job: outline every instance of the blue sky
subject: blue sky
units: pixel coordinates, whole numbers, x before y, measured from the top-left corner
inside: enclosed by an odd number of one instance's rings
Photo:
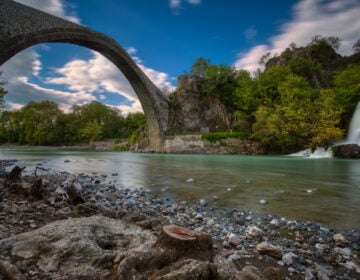
[[[154,83],[161,88],[175,88],[177,76],[186,73],[198,57],[209,59],[213,64],[226,64],[253,72],[259,67],[258,62],[261,56],[269,51],[273,54],[281,53],[292,41],[299,46],[307,44],[314,35],[337,36],[342,39],[340,54],[347,55],[352,53],[352,46],[360,37],[360,0],[279,0],[275,1],[259,0],[246,1],[232,0],[111,0],[104,1],[91,0],[16,0],[22,3],[81,24],[112,37],[123,46]],[[68,44],[41,44],[28,49],[18,54],[0,67],[3,72],[2,77],[9,81],[5,88],[10,92],[6,97],[8,108],[17,109],[30,101],[53,100],[64,110],[69,110],[73,104],[83,104],[95,100],[118,107],[123,113],[141,111],[141,106],[133,90],[121,73],[103,56],[88,49]]]

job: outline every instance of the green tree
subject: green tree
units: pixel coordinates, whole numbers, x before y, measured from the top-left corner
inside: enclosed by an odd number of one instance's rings
[[[334,88],[336,101],[341,107],[342,111],[341,120],[344,127],[347,127],[357,103],[360,101],[360,65],[350,64],[344,69],[336,73],[334,79]]]
[[[203,58],[198,58],[191,67],[190,72],[191,75],[195,75],[198,76],[203,77],[204,73],[211,65],[210,60]]]
[[[96,101],[91,102],[82,106],[74,106],[73,111],[74,115],[80,119],[80,124],[81,128],[85,128],[90,121],[96,121],[101,127],[102,133],[102,137],[106,139],[110,139],[116,137],[121,137],[122,128],[124,124],[124,120],[119,110],[116,109]]]
[[[25,142],[31,144],[40,145],[49,144],[53,144],[57,142],[58,136],[55,129],[57,120],[62,113],[54,102],[50,101],[43,101],[38,103],[34,102],[30,102],[20,110],[21,120],[21,125],[23,130],[25,134]],[[20,136],[20,140],[23,141],[23,140]]]
[[[88,141],[94,141],[101,140],[102,131],[102,127],[101,126],[97,121],[98,120],[91,120],[86,123],[85,127],[80,130],[81,136]]]
[[[352,48],[353,48],[354,53],[360,53],[360,39],[358,39],[357,42],[355,42]]]
[[[313,116],[311,126],[310,134],[311,136],[309,146],[314,148],[319,146],[323,147],[327,147],[337,141],[342,140],[344,131],[340,127],[339,129],[340,118],[342,111],[341,107],[337,101],[336,96],[333,90],[329,89],[321,89],[319,98],[314,102],[313,112]]]
[[[306,143],[308,131],[309,115],[308,109],[311,104],[314,93],[310,86],[303,78],[293,74],[289,74],[282,77],[282,81],[278,83],[276,91],[277,91],[278,97],[274,103],[261,105],[254,114],[256,121],[253,126],[253,138],[257,139],[273,148],[279,148],[284,152],[290,149],[295,149],[301,147]]]

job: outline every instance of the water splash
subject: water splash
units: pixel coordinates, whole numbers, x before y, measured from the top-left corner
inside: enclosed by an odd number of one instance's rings
[[[287,155],[289,156],[296,157],[318,158],[329,158],[333,157],[333,153],[330,147],[326,151],[326,149],[322,147],[318,147],[313,151],[310,149],[308,149],[291,154]]]

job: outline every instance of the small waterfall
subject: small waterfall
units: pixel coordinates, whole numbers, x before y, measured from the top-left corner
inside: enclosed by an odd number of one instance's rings
[[[344,144],[355,144],[360,145],[360,103],[359,101],[355,110],[350,123],[348,135]]]
[[[346,139],[340,142],[334,144],[334,146],[340,145],[351,144],[355,144],[360,146],[360,102],[358,102],[358,103],[352,117],[349,128],[348,134]],[[289,156],[301,157],[318,158],[326,158],[331,157],[333,156],[332,149],[330,148],[326,150],[322,147],[318,147],[314,150],[316,151],[311,151],[311,149],[307,149],[296,153],[290,154]]]

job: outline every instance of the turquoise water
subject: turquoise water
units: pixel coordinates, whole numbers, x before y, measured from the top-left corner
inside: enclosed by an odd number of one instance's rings
[[[41,163],[43,167],[49,167],[55,170],[76,173],[91,173],[95,172],[102,175],[108,175],[108,180],[116,184],[131,188],[138,188],[143,187],[161,196],[166,197],[194,202],[201,198],[208,200],[209,204],[227,207],[245,209],[263,213],[276,214],[284,217],[311,221],[342,228],[360,228],[360,160],[353,160],[326,158],[315,159],[305,158],[296,158],[284,156],[248,156],[226,155],[192,155],[146,154],[83,151],[74,151],[44,148],[45,149],[20,149],[2,148],[0,152],[0,159],[16,159],[21,160],[19,164],[25,166],[28,173],[33,173],[36,164]],[[268,203],[263,205],[258,202],[263,199]],[[117,173],[116,177],[111,175]]]

